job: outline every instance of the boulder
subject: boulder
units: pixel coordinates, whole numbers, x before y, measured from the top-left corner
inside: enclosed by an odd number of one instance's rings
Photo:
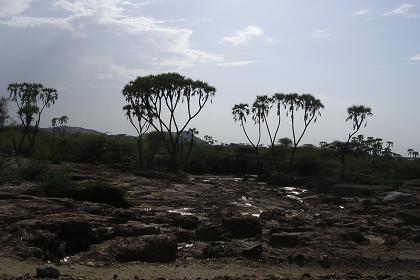
[[[255,244],[247,247],[242,250],[242,255],[250,259],[260,259],[262,256],[263,248],[261,244]]]
[[[411,194],[399,192],[393,191],[395,192],[388,192],[383,194],[382,197],[383,195],[382,201],[385,203],[393,203],[404,202],[412,198],[414,196]]]
[[[39,278],[59,278],[60,274],[60,273],[57,267],[53,264],[46,264],[42,266],[41,266],[36,269],[36,277]]]
[[[288,248],[297,246],[299,243],[300,236],[299,234],[291,233],[276,233],[272,235],[271,235],[269,239],[269,244],[273,247],[278,248],[282,247],[286,247]]]
[[[349,240],[359,244],[362,244],[367,243],[368,240],[367,239],[360,231],[353,229],[347,231],[342,234],[345,240]]]
[[[363,185],[341,184],[337,184],[331,187],[331,192],[337,195],[343,196],[346,197],[368,197],[373,195],[377,192],[381,191],[382,192],[386,191],[391,190],[391,188],[386,186],[379,186]]]
[[[222,236],[223,232],[221,226],[217,224],[207,223],[202,223],[199,227],[195,232],[196,232],[197,239],[203,241],[212,241],[223,240]]]
[[[400,216],[404,219],[405,223],[409,225],[420,225],[420,210],[404,210],[406,211],[401,211],[399,212]]]
[[[188,215],[183,215],[179,213],[169,213],[168,217],[169,217],[170,220],[172,225],[184,228],[185,229],[195,229],[199,225],[199,221],[197,217],[196,216]]]
[[[230,242],[214,241],[216,242],[212,242],[203,248],[202,253],[203,258],[216,258],[233,257],[239,255],[237,250],[238,246],[234,244],[228,243]]]
[[[227,232],[227,234],[234,238],[246,238],[253,237],[257,235],[262,233],[261,223],[257,217],[247,216],[242,216],[240,217],[227,217],[222,220],[222,225],[223,229]]]
[[[176,239],[177,238],[171,235],[150,235],[152,236],[147,236],[123,238],[115,239],[108,249],[108,253],[115,259],[121,262],[137,261],[152,262],[163,262],[163,263],[175,261],[178,248]]]
[[[330,261],[329,256],[324,254],[319,257],[319,263],[322,268],[329,268],[331,266],[331,262]]]

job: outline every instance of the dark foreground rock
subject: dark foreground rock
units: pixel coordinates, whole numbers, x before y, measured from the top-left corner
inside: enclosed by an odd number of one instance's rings
[[[42,266],[37,268],[36,273],[36,277],[39,278],[59,278],[60,274],[60,272],[57,267],[53,264],[46,264]]]

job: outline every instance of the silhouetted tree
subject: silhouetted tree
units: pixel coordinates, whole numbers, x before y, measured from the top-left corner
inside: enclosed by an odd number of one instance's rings
[[[407,150],[407,152],[409,157],[412,157],[414,150],[410,148]]]
[[[411,154],[413,154],[413,158],[416,159],[418,157],[419,153],[418,151],[415,151]]]
[[[194,142],[194,138],[199,134],[199,131],[195,128],[191,128],[188,130],[188,134],[190,137],[189,145],[188,147],[187,158],[186,163],[188,163],[190,159]]]
[[[213,145],[219,141],[213,138],[213,137],[209,135],[205,135],[204,138],[204,140],[207,144],[212,145]]]
[[[20,154],[24,142],[27,136],[28,137],[30,148],[30,153],[32,154],[34,149],[37,132],[38,132],[42,114],[45,108],[49,108],[53,104],[54,104],[58,97],[56,89],[50,88],[45,88],[42,84],[32,83],[16,83],[8,85],[8,90],[10,93],[10,99],[16,103],[18,109],[17,113],[21,122],[22,130],[22,136],[18,145],[13,138],[13,143],[16,154]]]
[[[348,149],[350,141],[354,135],[358,132],[363,124],[364,124],[365,128],[367,124],[366,118],[367,120],[367,117],[372,115],[371,108],[360,105],[358,106],[354,105],[352,106],[347,108],[347,112],[348,116],[346,119],[346,121],[352,120],[353,132],[349,133],[347,141],[344,146],[342,153],[342,165],[341,176],[344,177],[345,173],[345,159]]]
[[[8,111],[8,107],[9,99],[5,97],[1,96],[0,99],[0,131],[4,127],[7,121],[10,117]]]
[[[286,137],[282,138],[281,137],[278,141],[279,144],[287,147],[291,147],[293,143],[293,142],[290,138]]]
[[[290,175],[293,166],[296,150],[304,135],[309,125],[313,122],[316,123],[317,117],[321,116],[321,111],[324,107],[320,100],[309,94],[297,95],[299,94],[294,93],[284,95],[284,106],[291,118],[291,123],[293,138],[293,142],[292,153],[289,165]],[[304,127],[300,135],[296,135],[295,126],[295,113],[299,110],[303,110],[303,121]]]
[[[54,145],[55,140],[55,136],[56,130],[62,139],[65,135],[66,130],[66,126],[68,122],[68,116],[62,116],[58,118],[52,118],[51,123],[53,129],[52,138],[52,144]]]
[[[131,92],[129,93],[139,99],[139,111],[132,110],[133,113],[151,125],[159,134],[164,143],[170,158],[172,172],[178,170],[178,157],[180,138],[185,129],[190,123],[202,110],[208,102],[211,102],[213,96],[215,95],[216,89],[203,81],[189,79],[177,73],[166,73],[163,74],[140,77],[126,85],[123,91],[124,96],[126,96],[125,92]],[[180,123],[177,113],[181,104],[185,104],[184,116],[180,118],[185,120]]]

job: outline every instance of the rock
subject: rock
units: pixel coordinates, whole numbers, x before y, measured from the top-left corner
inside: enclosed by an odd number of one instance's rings
[[[196,231],[196,235],[198,240],[205,241],[212,241],[223,240],[222,236],[223,232],[220,225],[209,223],[202,223]]]
[[[331,187],[331,192],[338,195],[346,197],[355,197],[359,196],[364,197],[368,197],[374,195],[376,191],[377,192],[382,191],[382,192],[390,190],[392,188],[385,186],[379,186],[361,185],[341,184],[337,184]]]
[[[179,230],[174,233],[177,238],[177,242],[181,243],[184,242],[189,242],[196,238],[194,231],[184,230]]]
[[[299,266],[304,266],[305,262],[305,258],[303,254],[297,254],[297,255],[293,257],[293,262]]]
[[[399,239],[395,237],[391,237],[393,236],[385,238],[384,243],[384,245],[391,246],[392,246],[396,245],[399,241]]]
[[[329,268],[331,265],[330,260],[328,255],[321,255],[319,258],[319,263],[322,268]]]
[[[420,225],[420,210],[404,210],[406,211],[401,211],[399,212],[400,216],[404,219],[405,223],[409,225]]]
[[[268,210],[264,210],[260,215],[260,218],[264,220],[274,220],[279,218],[280,217],[284,217],[285,215],[284,211],[280,209],[272,209]]]
[[[345,238],[346,240],[350,240],[356,243],[361,244],[368,242],[366,238],[360,231],[353,229],[348,231],[345,234]]]
[[[383,197],[382,201],[385,203],[391,203],[404,202],[412,198],[414,196],[411,194],[399,192],[393,191],[395,192],[389,192],[385,193],[382,195]]]
[[[183,215],[179,213],[169,213],[169,215],[168,216],[171,221],[171,223],[172,225],[181,227],[185,229],[194,229],[198,227],[199,221],[197,217],[196,216],[188,215]]]
[[[240,217],[227,217],[222,220],[222,227],[228,234],[234,238],[244,238],[253,237],[257,235],[262,233],[262,230],[260,222],[258,218],[250,216],[244,216]]]
[[[203,249],[202,254],[204,258],[220,258],[238,256],[237,247],[232,244],[226,242],[216,241],[217,242],[212,242],[205,247]]]
[[[281,247],[294,247],[298,245],[299,243],[300,236],[299,234],[289,233],[276,233],[270,236],[269,243],[272,247],[278,248]]]
[[[414,236],[412,238],[413,241],[417,243],[420,243],[420,233],[416,233],[418,234],[414,234]]]
[[[260,259],[262,256],[263,248],[261,244],[256,244],[258,245],[253,245],[246,248],[242,250],[242,255],[250,259]]]
[[[157,262],[170,262],[175,261],[178,248],[176,239],[177,238],[171,235],[153,235],[149,236],[133,237],[115,239],[108,249],[109,254],[119,261],[124,262],[134,261]]]
[[[60,273],[56,266],[53,264],[46,264],[42,266],[37,268],[36,271],[36,277],[39,278],[58,278],[60,275]]]

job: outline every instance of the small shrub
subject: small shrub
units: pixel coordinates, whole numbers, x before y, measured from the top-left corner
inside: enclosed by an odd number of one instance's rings
[[[309,156],[304,156],[296,161],[296,164],[294,165],[295,169],[299,175],[304,176],[310,176],[318,174],[322,169],[322,163],[318,158]]]
[[[41,175],[47,173],[48,169],[48,163],[45,161],[36,160],[32,160],[25,163],[19,162],[18,163],[18,175],[23,179],[27,180],[32,181],[36,179]]]

